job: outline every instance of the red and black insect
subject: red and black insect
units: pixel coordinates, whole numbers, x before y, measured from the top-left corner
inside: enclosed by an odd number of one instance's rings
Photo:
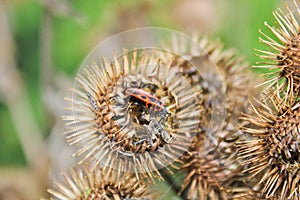
[[[168,114],[168,112],[164,104],[161,100],[147,92],[142,89],[136,88],[127,88],[126,91],[126,95],[131,97],[134,101],[142,104],[148,109],[153,110],[161,114],[166,115]]]
[[[143,105],[144,107],[145,108],[150,110],[150,120],[148,125],[146,128],[146,130],[148,134],[148,138],[143,138],[133,144],[140,144],[144,142],[144,141],[148,141],[148,144],[153,145],[153,140],[159,135],[161,136],[164,142],[168,143],[172,140],[172,136],[165,130],[164,129],[163,123],[164,123],[166,119],[170,114],[167,110],[166,107],[162,101],[156,97],[140,88],[127,88],[125,92],[128,97],[129,95],[131,101],[135,102],[139,105]],[[155,118],[159,116],[159,119]]]
[[[146,130],[148,134],[148,138],[143,138],[133,144],[140,144],[144,142],[144,141],[148,141],[148,144],[153,145],[153,140],[157,138],[159,134],[163,140],[167,143],[171,142],[172,137],[165,129],[164,131],[163,125],[165,121],[170,114],[167,110],[166,107],[162,101],[156,97],[140,88],[128,88],[124,91],[129,98],[130,96],[130,101],[131,101],[138,104],[136,105],[143,105],[144,108],[149,110],[150,115],[150,119],[149,123],[146,127]]]

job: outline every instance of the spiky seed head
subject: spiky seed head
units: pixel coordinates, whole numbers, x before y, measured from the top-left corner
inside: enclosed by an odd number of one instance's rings
[[[186,171],[186,175],[184,179],[180,193],[186,192],[188,199],[198,199],[202,200],[211,199],[226,199],[233,196],[234,191],[230,190],[230,186],[234,181],[234,177],[240,169],[233,165],[235,165],[234,159],[229,157],[226,152],[218,152],[221,148],[214,151],[212,149],[208,149],[212,151],[208,152],[208,150],[203,143],[207,141],[204,139],[202,140],[198,139],[197,142],[198,142],[197,146],[190,150],[191,155],[184,159],[184,163],[180,170]],[[228,146],[227,150],[231,150]],[[225,146],[222,150],[225,150]]]
[[[249,174],[251,178],[257,180],[256,184],[253,188],[260,194],[262,198],[273,199],[299,199],[300,191],[300,145],[299,141],[300,137],[300,104],[298,103],[291,105],[286,103],[280,106],[278,106],[282,101],[281,97],[275,96],[266,101],[255,101],[259,104],[255,106],[252,105],[251,109],[254,114],[250,115],[244,115],[243,120],[249,124],[242,127],[241,130],[253,136],[246,140],[238,142],[239,157],[243,162],[243,164],[246,168],[245,173]]]
[[[125,199],[134,199],[136,200],[141,199],[148,200],[152,199],[149,189],[148,185],[143,182],[138,180],[134,175],[124,174],[121,176],[115,171],[110,171],[104,170],[98,167],[94,172],[90,172],[86,166],[82,168],[79,166],[71,168],[69,174],[63,174],[64,182],[53,182],[53,188],[47,190],[50,195],[51,195],[51,199],[68,200],[81,200],[104,199],[112,199],[116,200]]]
[[[162,178],[158,170],[179,161],[178,159],[186,150],[193,134],[198,128],[199,123],[200,107],[193,90],[189,84],[179,72],[171,68],[169,64],[162,65],[159,60],[146,55],[146,52],[136,51],[126,52],[121,56],[115,56],[111,62],[106,61],[89,66],[85,66],[78,74],[73,92],[73,98],[69,98],[73,114],[63,118],[68,121],[67,126],[66,138],[69,144],[76,144],[81,147],[74,156],[83,156],[81,162],[88,162],[92,171],[98,165],[116,169],[120,172],[134,172],[138,178],[146,178],[154,182],[154,177]],[[153,99],[147,97],[143,102],[144,97],[128,93],[127,88],[135,88],[140,92],[146,92],[156,98]],[[163,104],[164,108],[159,112],[151,108],[159,99]]]
[[[171,58],[165,55],[163,60],[173,60],[172,67],[177,69],[183,73],[187,78],[196,91],[202,91],[198,96],[199,100],[204,108],[203,115],[199,116],[201,131],[198,132],[193,143],[189,148],[190,154],[182,157],[184,164],[181,168],[186,174],[182,187],[181,193],[184,191],[189,199],[225,199],[240,195],[241,192],[245,193],[249,192],[249,188],[242,183],[242,170],[236,158],[236,152],[235,143],[240,133],[235,128],[239,120],[240,112],[247,110],[249,96],[254,95],[254,89],[250,86],[251,74],[249,71],[250,66],[244,59],[239,57],[235,50],[231,49],[225,49],[222,43],[218,41],[213,42],[206,38],[195,37],[193,42],[189,43],[185,38],[175,37],[169,45],[177,55],[173,54]],[[224,108],[219,107],[219,111],[225,110],[226,113],[224,125],[219,121],[211,123],[213,99],[224,98]],[[220,88],[220,83],[216,77],[220,75],[226,88],[226,92],[223,98]],[[217,67],[218,71],[214,73],[211,69],[213,63]],[[210,90],[210,86],[218,89],[216,90]],[[221,123],[222,129],[217,128]],[[208,69],[204,68],[206,64]],[[211,129],[208,128],[212,125]]]
[[[248,103],[247,101],[248,97],[254,95],[255,90],[253,84],[256,80],[250,70],[250,64],[245,61],[244,57],[240,56],[235,49],[226,49],[221,41],[212,41],[207,37],[201,37],[194,35],[192,42],[183,37],[173,37],[171,42],[166,44],[177,54],[168,54],[162,57],[163,61],[173,60],[172,67],[177,68],[181,73],[186,75],[187,78],[196,91],[202,91],[198,96],[207,113],[201,116],[208,117],[207,121],[210,121],[212,103],[212,99],[216,99],[220,96],[225,99],[226,121],[228,121],[234,114],[236,120],[240,113],[240,112],[246,110]],[[221,90],[221,83],[227,89],[224,98]],[[217,70],[212,70],[213,66],[217,68]],[[216,89],[214,92],[211,88]],[[218,80],[218,75],[221,78]],[[195,63],[198,66],[194,66]]]
[[[277,89],[269,96],[275,95],[278,93],[284,96],[283,101],[290,101],[291,104],[297,99],[299,95],[300,83],[300,67],[299,69],[300,62],[299,58],[300,52],[300,28],[299,23],[300,11],[297,0],[293,0],[295,9],[288,6],[286,1],[286,12],[282,11],[281,9],[277,9],[273,14],[276,20],[276,26],[274,27],[270,26],[266,21],[265,24],[268,28],[273,34],[276,38],[276,40],[259,30],[263,37],[259,41],[270,47],[270,50],[255,50],[258,52],[258,56],[265,61],[259,62],[257,68],[263,68],[270,69],[272,72],[264,74],[267,76],[268,80],[260,85],[269,85],[265,88],[267,92],[270,87],[274,87]]]

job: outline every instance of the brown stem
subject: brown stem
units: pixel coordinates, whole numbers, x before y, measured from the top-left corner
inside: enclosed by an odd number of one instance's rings
[[[179,195],[180,191],[180,187],[175,183],[179,180],[173,179],[173,178],[169,173],[164,170],[160,170],[162,171],[160,172],[163,177],[172,190],[183,200],[186,200],[187,198],[186,193],[184,193],[184,192]]]
[[[14,46],[11,32],[7,15],[7,9],[4,1],[0,1],[0,31],[1,29],[0,39],[1,43],[0,48],[0,96],[7,106],[12,116],[12,119],[16,129],[18,137],[26,158],[27,162],[31,167],[38,166],[46,160],[45,158],[46,152],[44,143],[40,133],[41,133],[35,121],[30,105],[28,98],[25,93],[24,83],[16,66],[14,55]]]

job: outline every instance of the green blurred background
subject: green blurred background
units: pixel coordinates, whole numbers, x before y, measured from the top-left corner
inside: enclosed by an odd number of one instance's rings
[[[187,34],[198,33],[208,35],[213,39],[219,38],[225,43],[226,47],[234,47],[253,64],[258,60],[254,53],[253,48],[262,48],[258,41],[259,34],[257,29],[261,29],[268,33],[267,29],[263,24],[265,20],[274,25],[272,11],[277,7],[283,7],[282,1],[277,0],[176,0],[172,1],[166,0],[150,0],[146,1],[138,0],[127,1],[117,0],[112,1],[98,0],[46,0],[42,1],[30,0],[9,0],[0,2],[2,17],[7,24],[0,24],[0,38],[1,50],[7,55],[0,58],[10,60],[15,70],[11,71],[11,66],[0,66],[2,77],[9,79],[17,74],[19,78],[15,82],[16,86],[21,79],[20,96],[15,96],[10,94],[13,89],[9,88],[5,89],[7,82],[2,80],[3,88],[0,92],[0,180],[12,171],[25,169],[26,173],[30,170],[33,164],[25,157],[24,146],[31,145],[35,146],[34,139],[40,137],[47,150],[47,139],[56,121],[60,120],[59,115],[61,107],[52,104],[46,99],[55,94],[55,101],[59,103],[63,98],[66,88],[71,86],[75,74],[84,58],[97,44],[111,35],[126,30],[138,27],[154,26],[174,29]],[[38,135],[29,133],[26,137],[34,143],[23,142],[18,133],[18,123],[21,129],[23,123],[33,125]],[[28,102],[26,111],[20,115],[12,113],[16,110],[14,103]],[[25,98],[14,101],[14,97]]]

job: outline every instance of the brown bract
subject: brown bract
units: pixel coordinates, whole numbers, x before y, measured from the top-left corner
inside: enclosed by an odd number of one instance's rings
[[[300,86],[300,58],[299,60],[300,52],[300,28],[299,24],[300,10],[298,6],[298,2],[294,0],[294,8],[290,8],[286,2],[286,12],[282,11],[281,9],[277,9],[273,14],[276,20],[276,26],[274,27],[270,26],[266,21],[265,24],[268,28],[273,34],[277,38],[275,39],[263,33],[260,29],[260,33],[264,36],[260,38],[260,42],[269,46],[270,50],[255,50],[258,52],[258,56],[266,61],[258,62],[259,66],[255,66],[258,68],[263,68],[270,69],[271,72],[265,74],[269,79],[260,85],[267,85],[266,92],[270,87],[275,87],[276,89],[271,95],[276,95],[276,93],[280,93],[284,95],[283,101],[288,101],[292,104],[298,98]]]
[[[300,136],[300,104],[298,103],[291,105],[286,103],[280,106],[278,106],[283,100],[279,97],[275,96],[266,101],[258,101],[258,106],[251,106],[251,110],[253,111],[254,115],[245,115],[242,119],[249,123],[242,127],[241,130],[250,134],[252,137],[238,143],[239,154],[239,158],[243,161],[243,165],[247,167],[245,173],[249,174],[251,178],[255,179],[257,184],[252,188],[259,193],[262,198],[273,199],[299,199],[300,189],[300,146],[299,142]]]
[[[117,172],[105,170],[98,168],[93,172],[89,172],[86,166],[82,169],[78,166],[71,169],[68,175],[63,173],[64,182],[58,182],[54,181],[54,186],[52,189],[48,189],[48,191],[51,195],[51,199],[68,200],[84,200],[101,199],[106,200],[111,199],[115,200],[128,199],[139,199],[148,200],[152,199],[149,190],[148,185],[140,181],[133,175],[126,175],[120,176]]]

